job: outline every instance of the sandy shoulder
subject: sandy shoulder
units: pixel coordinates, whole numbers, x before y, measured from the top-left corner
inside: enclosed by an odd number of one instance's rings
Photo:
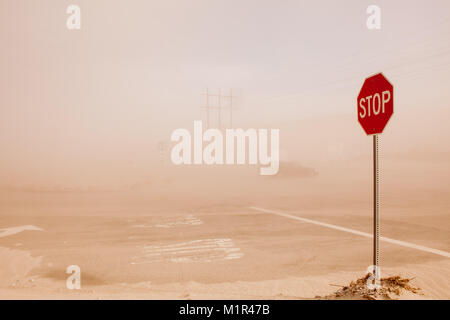
[[[45,278],[25,277],[26,269],[17,269],[12,273],[16,279],[6,287],[2,285],[0,289],[0,299],[312,299],[330,294],[336,291],[337,286],[344,286],[363,275],[359,272],[343,272],[331,273],[320,276],[298,277],[291,277],[283,279],[250,282],[242,281],[217,283],[209,284],[190,281],[181,283],[153,284],[149,282],[144,282],[131,284],[121,283],[113,286],[107,285],[84,287],[80,290],[70,290],[66,289],[63,282]],[[420,295],[405,292],[397,299],[450,299],[450,261],[444,260],[442,261],[419,264],[406,265],[402,268],[384,268],[383,276],[400,275],[406,277],[413,278],[412,285],[421,288],[422,294]],[[37,262],[38,258],[31,258],[26,253],[8,252],[3,249],[3,253],[7,253],[15,259],[21,259],[25,262],[31,259],[33,263]],[[2,266],[2,273],[6,270]],[[23,278],[18,279],[21,274]]]

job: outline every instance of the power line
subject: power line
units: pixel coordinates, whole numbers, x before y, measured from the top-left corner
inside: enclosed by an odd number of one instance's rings
[[[202,94],[206,96],[206,107],[202,107],[206,109],[206,120],[207,126],[206,124],[207,129],[211,127],[210,117],[212,109],[217,111],[217,120],[218,118],[217,126],[220,131],[222,128],[226,128],[228,126],[223,123],[222,112],[228,110],[229,114],[229,120],[228,127],[232,129],[233,123],[233,104],[235,96],[233,96],[232,89],[229,90],[229,95],[224,95],[221,89],[218,89],[218,94],[211,94],[207,88],[206,93]],[[213,104],[211,104],[211,98],[215,98],[217,102],[216,106]],[[223,104],[227,101],[228,103]]]

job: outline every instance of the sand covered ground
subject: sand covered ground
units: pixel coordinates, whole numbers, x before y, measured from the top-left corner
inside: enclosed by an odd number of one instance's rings
[[[179,178],[169,177],[134,190],[93,192],[79,191],[2,191],[0,211],[0,299],[301,299],[311,299],[328,295],[364,275],[371,263],[372,243],[370,238],[253,209],[255,206],[323,223],[368,233],[372,231],[370,177],[361,173],[370,171],[370,164],[352,167],[355,174],[348,174],[346,179],[339,179],[335,168],[321,169],[318,176],[291,179],[259,177],[243,171],[233,176],[229,171],[197,176],[198,171],[181,172]],[[449,189],[444,183],[449,172],[445,165],[433,168],[421,163],[428,179],[422,178],[420,188],[411,184],[413,177],[396,172],[395,180],[389,172],[389,163],[385,164],[384,187],[382,191],[381,236],[445,252],[441,255],[381,241],[381,269],[383,277],[397,275],[413,279],[411,283],[421,289],[422,294],[403,293],[401,299],[450,299],[450,259],[444,255],[450,251]],[[66,267],[77,264],[81,269],[81,290],[67,290],[66,285]],[[342,165],[339,174],[349,169]]]

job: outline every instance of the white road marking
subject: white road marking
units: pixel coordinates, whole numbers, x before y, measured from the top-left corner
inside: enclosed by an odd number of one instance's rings
[[[199,225],[203,224],[203,221],[199,219],[192,215],[188,215],[183,217],[179,217],[174,220],[163,223],[155,224],[156,225],[138,224],[133,225],[130,227],[137,228],[150,228],[154,227],[161,228],[169,228],[186,225],[190,225],[192,226]]]
[[[0,231],[4,231],[2,232],[0,232],[0,238],[13,235],[24,231],[42,231],[44,230],[40,228],[32,225],[25,225],[23,226],[12,227],[8,228],[0,229]]]
[[[273,214],[292,219],[321,226],[337,230],[346,232],[369,238],[373,238],[372,234],[334,225],[300,217],[293,215],[277,211],[256,207],[248,207],[251,209],[262,212],[267,213]],[[415,244],[403,241],[393,239],[385,237],[380,237],[380,240],[386,242],[394,244],[405,247],[411,248],[422,251],[450,258],[450,253],[444,251]]]
[[[228,260],[241,258],[243,255],[240,248],[236,247],[231,239],[203,239],[201,240],[197,240],[174,244],[143,246],[143,255],[135,257],[134,256],[132,264],[142,264],[160,262],[165,262],[169,261],[174,262],[209,262],[219,260]]]

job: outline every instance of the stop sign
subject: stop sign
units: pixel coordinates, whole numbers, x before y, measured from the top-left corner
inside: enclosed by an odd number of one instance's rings
[[[365,80],[357,99],[357,110],[358,120],[367,135],[380,134],[384,129],[386,125],[393,113],[393,85],[380,73],[370,77]]]

